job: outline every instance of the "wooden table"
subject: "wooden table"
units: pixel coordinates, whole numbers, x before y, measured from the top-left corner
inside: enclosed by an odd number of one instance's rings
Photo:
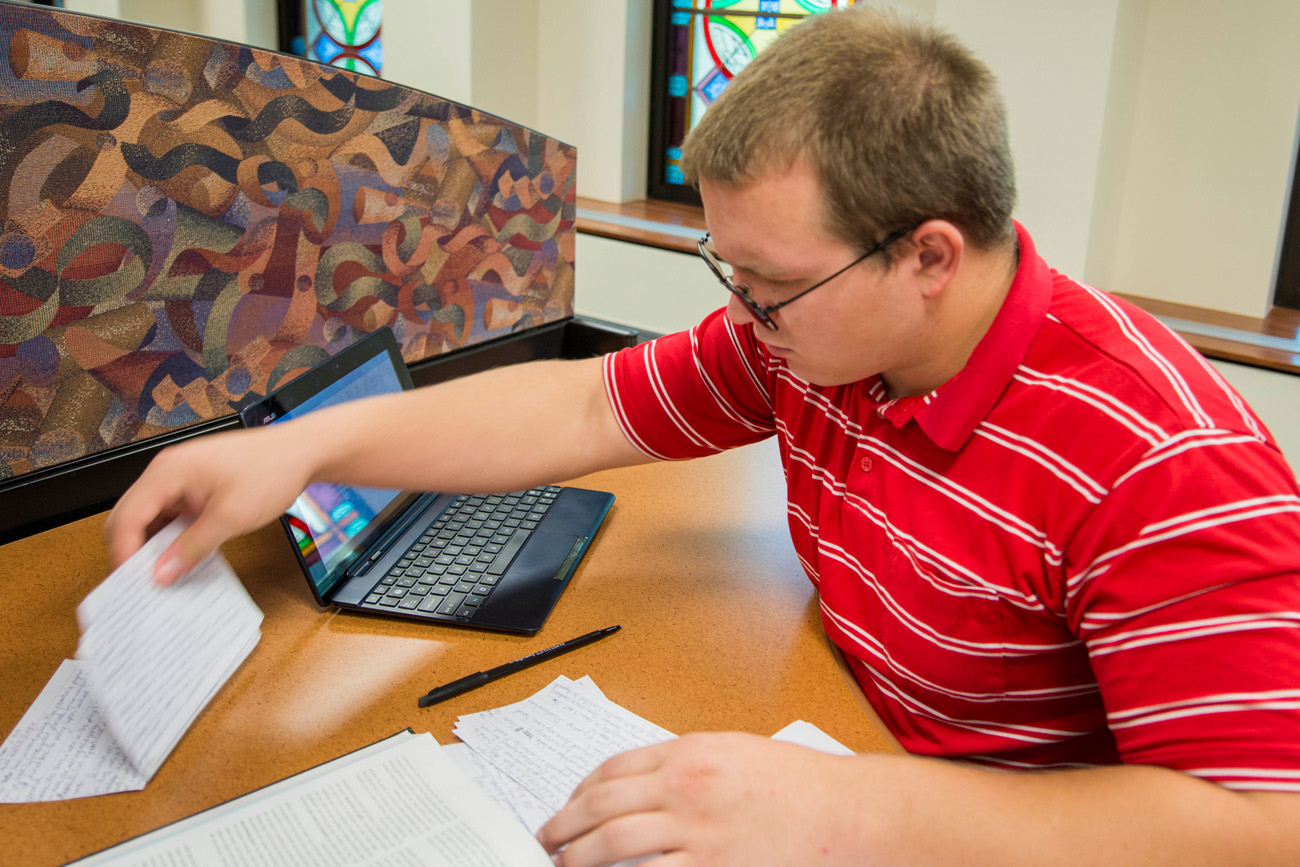
[[[794,556],[785,522],[784,483],[773,444],[766,443],[700,461],[654,465],[596,474],[573,483],[615,492],[617,503],[545,627],[534,637],[522,637],[321,610],[315,605],[279,526],[229,542],[223,551],[265,615],[262,642],[201,715],[144,791],[68,801],[0,807],[0,864],[33,866],[65,863],[325,761],[408,727],[450,744],[455,717],[524,699],[559,675],[592,677],[609,698],[670,731],[739,730],[768,736],[795,719],[808,720],[856,751],[891,750],[892,742],[869,716],[830,653],[818,620],[815,594]],[[0,614],[0,732],[7,736],[63,659],[73,657],[78,639],[74,607],[108,572],[100,515],[0,547],[0,583],[7,601]],[[432,687],[616,622],[624,626],[617,635],[426,710],[415,699]]]

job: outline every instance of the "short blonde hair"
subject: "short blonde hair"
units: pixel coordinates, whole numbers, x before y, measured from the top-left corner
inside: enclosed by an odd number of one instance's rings
[[[990,250],[1014,239],[1011,215],[1015,200],[1015,182],[1003,104],[992,72],[952,36],[929,24],[877,9],[859,7],[813,16],[787,32],[739,73],[686,139],[680,164],[688,182],[697,185],[700,177],[726,183],[745,182],[808,157],[825,186],[827,228],[831,234],[865,250],[889,233],[936,217],[954,222],[973,244]]]

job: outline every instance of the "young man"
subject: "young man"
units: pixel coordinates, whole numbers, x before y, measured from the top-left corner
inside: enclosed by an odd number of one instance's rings
[[[565,867],[586,867],[659,852],[654,864],[1292,864],[1300,850],[1300,503],[1294,477],[1258,419],[1191,349],[1140,311],[1050,271],[1010,215],[1015,193],[1001,102],[989,72],[954,41],[931,28],[863,9],[819,16],[791,31],[736,78],[687,143],[683,163],[700,188],[710,232],[700,251],[732,294],[729,305],[692,330],[600,360],[522,365],[388,399],[383,413],[345,406],[266,430],[213,437],[164,452],[120,502],[108,525],[115,560],[130,554],[156,520],[183,511],[198,517],[159,566],[165,581],[232,536],[274,519],[311,479],[465,490],[507,489],[648,460],[689,458],[776,435],[788,478],[790,525],[796,549],[820,596],[824,624],[882,717],[912,756],[832,757],[742,734],[694,735],[617,757],[598,769],[538,835]],[[388,457],[363,460],[351,443],[368,441],[373,418],[407,418]],[[479,463],[440,466],[439,428],[488,444]],[[535,423],[518,432],[491,397],[507,389],[520,397],[508,414],[531,413]]]

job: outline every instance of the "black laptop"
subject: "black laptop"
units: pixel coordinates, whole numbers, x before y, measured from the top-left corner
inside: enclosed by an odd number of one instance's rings
[[[524,491],[474,496],[313,483],[281,519],[318,604],[438,623],[520,633],[535,633],[548,617],[613,502],[613,494],[569,487],[545,486]],[[413,385],[392,333],[383,327],[242,410],[239,417],[246,428],[282,422],[321,408],[359,398],[411,389]]]

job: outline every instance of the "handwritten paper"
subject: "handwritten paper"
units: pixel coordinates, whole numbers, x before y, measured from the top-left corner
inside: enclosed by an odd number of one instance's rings
[[[459,717],[453,729],[463,743],[445,748],[465,773],[495,801],[513,812],[523,825],[534,833],[566,802],[574,787],[601,763],[619,752],[671,739],[675,735],[607,699],[589,677],[574,681],[562,676],[531,697],[509,706]],[[839,755],[852,755],[851,751],[812,724],[799,719],[772,736],[776,739]]]
[[[8,802],[57,799],[140,789],[151,779],[202,710],[258,643],[262,615],[224,559],[216,553],[167,588],[152,581],[153,564],[182,528],[175,523],[159,533],[86,597],[76,611],[82,632],[75,665],[62,666],[0,750],[0,800]],[[122,769],[123,758],[135,774]]]
[[[624,751],[672,739],[675,735],[566,678],[559,678],[528,699],[496,709],[459,717],[454,729],[456,735],[473,749],[476,755],[516,781],[552,813],[562,807],[577,784],[605,760]]]
[[[478,784],[492,800],[511,811],[528,830],[535,834],[555,812],[512,777],[478,754],[467,744],[463,742],[444,746],[444,751],[453,758],[464,773]],[[585,690],[589,696],[600,701],[608,701],[590,677],[584,677],[574,681],[562,676],[557,681],[573,684],[577,688]]]
[[[212,555],[169,587],[161,587],[151,577],[158,556],[182,530],[175,522],[147,542],[145,546],[90,593],[76,612],[83,632],[77,653],[109,728],[134,765],[151,778],[197,716],[259,641],[262,615],[220,553]]]
[[[0,803],[21,803],[78,798],[123,791],[138,791],[149,779],[135,768],[110,733],[92,696],[80,664],[73,660],[64,660],[41,693],[0,748]]]
[[[512,778],[478,756],[466,743],[453,743],[443,747],[444,752],[452,758],[464,774],[478,785],[489,798],[512,813],[525,828],[535,834],[554,813]]]

